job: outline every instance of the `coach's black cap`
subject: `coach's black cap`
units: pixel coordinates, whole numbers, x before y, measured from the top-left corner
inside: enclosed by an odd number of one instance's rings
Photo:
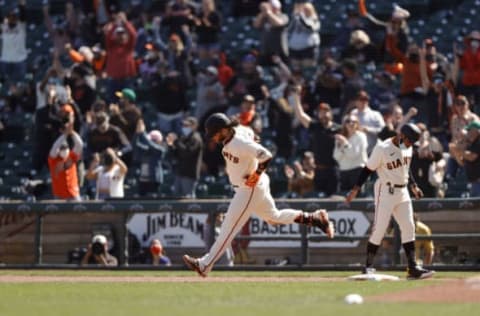
[[[410,123],[403,125],[403,127],[401,129],[401,133],[405,135],[405,136],[412,144],[416,142],[420,137],[421,132],[420,130],[416,125],[412,123]]]
[[[232,122],[225,114],[221,113],[217,112],[219,113],[214,113],[208,117],[208,118],[205,123],[205,128],[207,137],[209,137],[209,138],[213,136],[219,131],[223,128],[226,128],[232,126]]]

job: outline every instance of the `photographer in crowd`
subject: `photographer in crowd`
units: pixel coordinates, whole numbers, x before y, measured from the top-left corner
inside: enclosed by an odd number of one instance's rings
[[[98,234],[93,237],[91,242],[88,246],[87,252],[82,259],[81,265],[94,264],[101,266],[117,266],[118,264],[117,258],[112,255],[108,252],[108,243],[107,239],[104,235]]]

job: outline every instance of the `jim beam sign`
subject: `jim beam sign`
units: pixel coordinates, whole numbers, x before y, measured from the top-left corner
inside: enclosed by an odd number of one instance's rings
[[[205,247],[204,236],[205,223],[207,215],[195,213],[140,213],[133,216],[128,223],[128,228],[131,233],[135,235],[143,246],[148,246],[152,239],[160,239],[165,247]],[[329,216],[335,226],[336,236],[346,236],[351,237],[364,236],[368,230],[370,224],[363,212],[351,210],[341,210],[337,211],[330,211]],[[249,223],[250,227],[250,236],[267,237],[273,237],[277,236],[286,237],[300,237],[299,224],[279,225],[271,225],[254,215]],[[251,241],[248,247],[300,247],[300,241]],[[360,241],[333,241],[309,242],[309,247],[356,247]],[[309,228],[309,236],[322,235],[322,232],[317,228]]]
[[[134,215],[127,224],[129,231],[137,237],[141,245],[145,247],[149,245],[152,239],[159,239],[162,243],[164,247],[205,247],[204,236],[205,225],[207,214],[191,213],[179,213],[171,212],[169,213],[139,213]]]

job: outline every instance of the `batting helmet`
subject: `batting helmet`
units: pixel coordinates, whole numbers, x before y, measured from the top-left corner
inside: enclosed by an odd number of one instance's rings
[[[223,128],[226,128],[231,126],[232,122],[225,114],[221,113],[213,113],[213,114],[209,116],[205,123],[205,128],[207,137],[212,137]]]
[[[420,137],[421,132],[419,128],[414,124],[410,123],[403,125],[401,129],[401,132],[412,144],[416,142]]]

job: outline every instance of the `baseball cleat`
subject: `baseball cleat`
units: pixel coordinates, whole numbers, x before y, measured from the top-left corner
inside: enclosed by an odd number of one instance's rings
[[[191,257],[187,255],[185,255],[182,257],[184,262],[187,266],[190,269],[197,272],[200,276],[205,277],[208,275],[203,271],[202,271],[200,267],[199,260],[195,258]]]
[[[372,267],[365,267],[362,269],[362,273],[365,274],[374,274],[376,273],[376,269]]]
[[[434,275],[435,271],[431,271],[423,268],[419,266],[416,266],[412,268],[407,268],[407,279],[410,280],[426,279],[431,277]]]
[[[329,219],[328,213],[323,209],[314,212],[312,218],[312,225],[319,227],[327,236],[327,237],[331,239],[334,237],[335,231],[333,224]]]

